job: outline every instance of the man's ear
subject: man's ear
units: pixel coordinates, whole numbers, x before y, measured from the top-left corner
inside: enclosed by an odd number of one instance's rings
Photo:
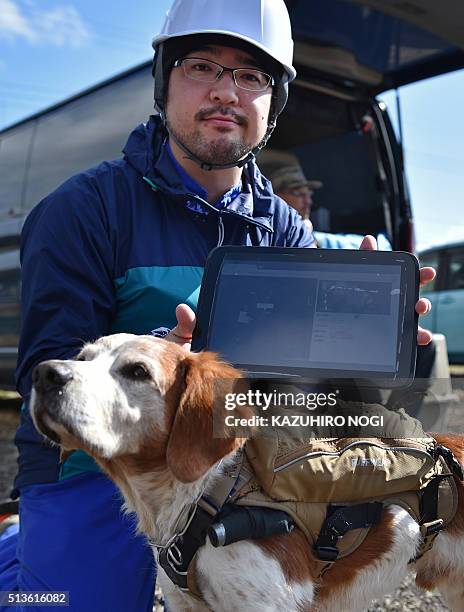
[[[227,393],[235,393],[243,383],[240,379],[240,372],[231,366],[219,360],[215,354],[207,352],[188,355],[179,371],[185,376],[185,389],[181,396],[170,434],[166,453],[167,463],[175,477],[180,481],[185,483],[197,481],[217,462],[243,444],[244,439],[234,435],[233,428],[227,428],[225,424],[225,416],[230,413],[225,410],[225,402]],[[250,417],[252,413],[251,409],[246,406],[237,408],[234,412],[236,417]]]

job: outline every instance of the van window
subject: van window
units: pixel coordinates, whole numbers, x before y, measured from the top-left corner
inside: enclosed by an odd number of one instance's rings
[[[0,135],[0,216],[6,216],[20,212],[23,193],[23,189],[26,172],[27,161],[33,133],[34,125],[29,123],[28,125],[19,126]]]
[[[455,290],[464,289],[464,249],[449,252],[447,266],[446,285],[446,289],[451,290]]]
[[[140,123],[147,120],[153,109],[153,83],[149,67],[96,91],[78,98],[52,112],[40,117],[32,153],[31,164],[24,205],[24,210],[28,210],[49,193],[71,176],[103,161],[120,157],[130,131]]]

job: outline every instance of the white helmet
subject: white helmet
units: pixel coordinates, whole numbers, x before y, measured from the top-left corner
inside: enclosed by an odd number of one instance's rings
[[[232,6],[230,0],[174,0],[161,31],[151,42],[155,52],[153,74],[155,78],[155,104],[165,121],[164,104],[168,74],[165,58],[166,53],[164,48],[177,42],[181,45],[184,37],[203,35],[232,37],[255,48],[263,57],[267,57],[278,69],[279,75],[273,75],[275,81],[272,107],[266,136],[250,153],[245,159],[236,164],[211,165],[205,164],[179,143],[190,158],[211,169],[245,165],[267,142],[275,127],[277,118],[284,108],[288,97],[288,85],[297,75],[292,63],[293,59],[293,42],[289,15],[284,0],[235,0]]]
[[[237,38],[248,42],[262,50],[283,66],[286,73],[288,83],[296,77],[296,72],[292,64],[293,56],[293,43],[290,20],[286,6],[283,0],[235,0],[232,6],[230,0],[175,0],[173,4],[167,13],[164,25],[160,33],[152,40],[152,46],[156,50],[159,44],[171,38],[196,34],[221,34]]]

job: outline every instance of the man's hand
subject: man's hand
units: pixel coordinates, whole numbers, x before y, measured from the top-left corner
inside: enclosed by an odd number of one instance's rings
[[[420,269],[420,286],[422,287],[434,279],[436,275],[435,269],[431,267],[425,267]],[[424,329],[419,326],[418,329],[417,340],[417,344],[423,346],[428,345],[432,339],[432,333],[429,331]],[[431,302],[425,298],[420,298],[417,302],[415,307],[416,311],[419,315],[424,315],[429,313],[432,307]],[[373,236],[367,235],[364,238],[360,246],[360,250],[377,250],[377,241]]]
[[[165,339],[181,346],[190,351],[193,331],[196,323],[196,316],[192,309],[187,304],[179,304],[176,308],[177,325],[166,335]]]

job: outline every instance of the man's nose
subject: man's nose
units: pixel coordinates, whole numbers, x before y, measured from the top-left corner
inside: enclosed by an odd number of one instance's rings
[[[312,205],[312,199],[310,194],[306,193],[301,193],[299,196],[299,200],[301,207],[305,209],[310,206]]]
[[[219,102],[226,104],[234,104],[238,103],[239,97],[236,84],[235,83],[233,75],[231,72],[223,72],[218,80],[215,81],[210,90],[210,98],[212,101]]]
[[[73,373],[71,368],[68,364],[60,362],[45,362],[40,364],[33,370],[32,377],[33,385],[36,391],[41,392],[57,391],[63,388],[67,383],[73,379]]]

